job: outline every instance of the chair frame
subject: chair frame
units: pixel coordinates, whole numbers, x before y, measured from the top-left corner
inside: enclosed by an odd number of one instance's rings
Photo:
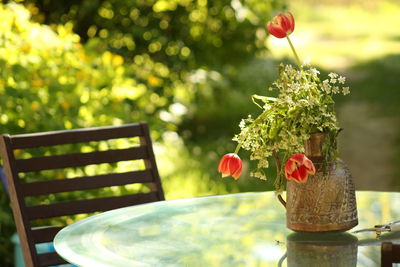
[[[398,244],[394,244],[391,242],[382,242],[381,247],[381,266],[384,267],[389,267],[393,266],[393,263],[400,263],[400,245]]]
[[[128,125],[89,128],[16,135],[2,134],[0,140],[0,147],[7,179],[10,202],[25,261],[27,267],[46,266],[68,263],[55,252],[37,254],[35,244],[53,241],[54,237],[64,226],[55,226],[42,228],[31,228],[30,221],[38,219],[55,217],[109,210],[149,202],[165,200],[160,178],[157,168],[151,140],[147,123],[142,122]],[[84,166],[93,164],[110,163],[137,159],[143,159],[145,164],[145,170],[120,173],[115,173],[84,177],[25,183],[20,180],[19,173]],[[131,137],[139,137],[141,146],[124,149],[118,149],[112,150],[39,157],[27,159],[15,159],[14,150],[21,149],[98,141]],[[32,196],[91,189],[130,184],[143,183],[150,185],[151,192],[111,197],[64,202],[46,205],[29,206],[25,205],[25,197]]]

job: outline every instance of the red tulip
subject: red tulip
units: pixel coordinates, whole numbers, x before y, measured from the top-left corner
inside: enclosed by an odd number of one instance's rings
[[[312,174],[311,175],[315,174],[315,169],[314,165],[310,159],[308,159],[305,155],[298,153],[294,153],[287,161],[285,167],[285,177],[289,180],[293,180],[298,183],[304,183],[306,182],[308,178],[308,174]]]
[[[272,21],[268,22],[267,26],[268,30],[268,32],[278,38],[282,38],[286,37],[292,33],[294,31],[295,23],[293,15],[289,12],[285,15],[281,13],[274,17]]]
[[[234,153],[230,153],[225,155],[224,155],[220,161],[218,168],[218,172],[222,173],[222,177],[226,177],[231,176],[236,180],[240,177],[242,170],[242,161],[238,155]]]

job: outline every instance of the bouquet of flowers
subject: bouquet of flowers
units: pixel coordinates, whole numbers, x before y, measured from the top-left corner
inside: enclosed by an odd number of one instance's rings
[[[262,179],[267,179],[264,169],[269,167],[269,159],[273,158],[276,164],[277,174],[275,185],[278,194],[284,190],[283,181],[283,176],[298,183],[306,183],[309,174],[315,174],[315,168],[313,162],[304,155],[304,142],[310,138],[311,134],[320,132],[327,133],[328,137],[323,146],[324,162],[333,161],[336,157],[336,137],[340,130],[335,113],[333,96],[337,94],[348,95],[349,87],[345,86],[345,77],[332,72],[323,81],[318,70],[306,63],[302,64],[289,36],[294,31],[295,25],[294,16],[290,13],[276,15],[272,21],[268,22],[267,27],[270,34],[278,38],[286,38],[297,62],[297,66],[286,64],[279,64],[279,77],[268,89],[269,91],[278,90],[278,97],[252,95],[251,99],[262,111],[256,118],[249,115],[239,123],[240,132],[232,139],[238,143],[235,153],[225,154],[219,163],[218,170],[224,177],[233,176],[236,180],[240,177],[242,170],[242,162],[238,153],[241,148],[251,152],[250,159],[258,162],[256,168],[249,175]],[[285,162],[284,166],[280,162]]]

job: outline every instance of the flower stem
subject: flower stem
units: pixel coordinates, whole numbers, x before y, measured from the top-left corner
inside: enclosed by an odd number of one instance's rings
[[[238,153],[241,147],[239,143],[236,147],[235,151],[234,152],[235,154],[239,154]]]
[[[280,191],[281,189],[282,184],[281,173],[281,163],[278,154],[275,149],[273,151],[272,149],[272,154],[275,160],[276,166],[276,171],[277,173],[275,187],[276,185],[276,191]]]
[[[290,36],[286,36],[286,40],[287,39],[290,46],[297,62],[298,66],[301,67],[301,63],[298,55],[289,37]]]

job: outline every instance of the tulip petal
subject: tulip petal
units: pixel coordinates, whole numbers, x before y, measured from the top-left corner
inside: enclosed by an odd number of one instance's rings
[[[235,179],[238,179],[241,174],[242,168],[242,162],[240,158],[237,154],[233,153],[229,153],[229,154],[224,155],[220,161],[218,168],[218,172],[222,173],[222,177],[234,176]]]
[[[291,23],[289,19],[284,15],[282,14],[277,15],[280,17],[280,24],[286,35],[289,30],[290,32],[291,27]]]
[[[293,16],[289,11],[286,16],[288,18],[290,25],[290,33],[288,33],[288,35],[294,31],[295,25],[295,21]]]
[[[296,162],[297,164],[301,165],[305,164],[304,163],[305,158],[306,158],[304,154],[298,153],[294,153],[296,154],[292,154],[290,158],[292,160]]]
[[[289,12],[286,15],[281,13],[276,16],[272,19],[272,22],[268,22],[267,26],[268,30],[268,32],[278,38],[282,38],[286,37],[292,33],[294,31],[295,23],[293,15]]]
[[[292,172],[286,171],[286,169],[284,173],[287,180],[291,180],[292,178]]]
[[[307,173],[314,175],[316,170],[315,171],[315,167],[312,161],[307,158],[304,161],[304,166],[306,167],[307,171]]]
[[[308,178],[308,174],[315,174],[315,167],[311,160],[308,159],[304,154],[298,153],[293,153],[287,161],[285,165],[284,174],[285,172],[285,177],[289,180],[293,179],[295,182],[300,183],[304,183],[306,182]]]
[[[290,176],[291,178],[297,182],[299,182],[301,180],[299,171],[297,168]]]
[[[228,161],[227,159],[227,155],[225,155],[221,158],[218,168],[218,172],[224,172],[222,171],[226,170],[226,166]]]
[[[301,183],[305,183],[307,180],[308,176],[307,169],[306,170],[305,166],[301,166],[298,168],[299,176],[300,180],[297,182]]]
[[[239,167],[232,175],[232,177],[236,180],[239,178],[242,172],[242,164],[240,161],[240,165]]]
[[[288,178],[290,180],[288,177],[290,177],[293,172],[294,170],[295,172],[297,165],[296,167],[296,163],[292,160],[288,159],[290,160],[286,161],[285,168],[285,174],[286,178]]]
[[[228,164],[228,168],[229,172],[231,175],[236,172],[236,171],[239,167],[239,165],[238,161],[234,158],[230,158]]]
[[[285,171],[285,176],[288,181],[292,180],[293,178],[291,173],[286,173]]]
[[[286,163],[285,167],[285,171],[287,171],[291,173],[292,172],[296,169],[296,164],[293,160],[289,159]]]
[[[267,26],[268,30],[269,33],[278,38],[282,38],[286,37],[286,33],[282,28],[281,26],[277,25],[273,24],[275,23],[268,22]]]

